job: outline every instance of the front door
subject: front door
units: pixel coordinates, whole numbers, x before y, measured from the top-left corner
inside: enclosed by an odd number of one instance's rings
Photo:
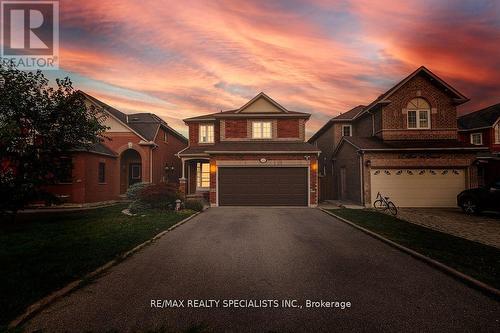
[[[129,174],[128,185],[130,186],[136,183],[141,182],[142,178],[142,168],[140,163],[130,163],[129,166]]]

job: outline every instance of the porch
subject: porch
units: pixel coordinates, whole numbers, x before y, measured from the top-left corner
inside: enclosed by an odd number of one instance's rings
[[[188,199],[201,199],[209,201],[210,185],[210,159],[207,157],[195,157],[191,158],[182,158],[182,175],[180,181],[180,191],[183,192]]]

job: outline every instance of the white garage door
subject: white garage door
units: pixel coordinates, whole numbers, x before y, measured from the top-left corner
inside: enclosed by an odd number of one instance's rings
[[[376,197],[378,192],[385,196],[389,196],[397,207],[456,207],[456,195],[465,189],[465,171],[462,169],[371,169],[371,192],[372,204]]]

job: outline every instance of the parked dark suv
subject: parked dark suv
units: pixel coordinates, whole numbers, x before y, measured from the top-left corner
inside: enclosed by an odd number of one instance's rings
[[[491,210],[500,212],[500,179],[487,186],[473,189],[469,189],[462,192],[457,196],[457,203],[462,209],[466,213],[471,214],[475,214],[479,213],[484,210]]]

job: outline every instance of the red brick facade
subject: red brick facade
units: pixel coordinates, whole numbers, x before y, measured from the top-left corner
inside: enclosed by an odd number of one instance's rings
[[[247,131],[247,120],[243,120],[240,119],[236,120],[226,120],[224,121],[225,125],[225,138],[245,138],[248,136]]]
[[[187,142],[184,138],[155,116],[150,114],[138,114],[134,116],[140,124],[139,131],[134,130],[133,121],[129,123],[129,117],[115,109],[113,113],[109,113],[106,121],[109,121],[109,131],[104,134],[106,138],[101,147],[106,153],[95,150],[88,152],[75,152],[72,156],[73,161],[72,178],[72,183],[54,185],[49,188],[51,192],[64,197],[66,201],[79,204],[115,200],[119,199],[120,194],[124,194],[131,183],[140,181],[153,183],[168,182],[178,182],[182,171],[182,164],[176,154],[187,146]],[[105,183],[98,183],[99,163],[105,163]],[[138,168],[141,170],[140,175],[136,177],[132,171]],[[101,102],[85,95],[99,107]],[[139,135],[140,129],[144,129],[144,133]],[[141,116],[148,117],[141,122]]]
[[[477,151],[472,147],[467,147],[457,141],[458,135],[456,105],[466,102],[467,98],[452,88],[425,68],[421,67],[401,82],[383,94],[375,101],[362,108],[363,112],[350,119],[334,118],[331,126],[314,137],[315,142],[322,151],[320,167],[322,175],[321,191],[323,199],[336,199],[352,201],[368,205],[372,204],[370,173],[372,169],[457,169],[464,174],[466,188],[477,186],[477,167],[474,162]],[[430,129],[408,129],[408,103],[415,98],[423,98],[430,106],[429,115]],[[352,124],[352,138],[342,141],[342,124]],[[404,186],[395,185],[400,190],[404,190]],[[432,146],[427,142],[432,141]],[[484,134],[483,139],[488,137]]]
[[[278,119],[277,122],[277,137],[280,138],[299,138],[300,136],[300,130],[299,128],[300,124],[298,119]]]
[[[48,191],[61,197],[62,201],[80,204],[92,202],[96,202],[116,200],[119,198],[119,177],[115,176],[119,173],[119,163],[118,158],[91,153],[77,153],[72,157],[73,166],[72,175],[73,179],[72,183],[54,185],[47,187]],[[99,183],[98,170],[99,163],[105,163],[105,183]]]
[[[421,75],[417,75],[406,83],[390,96],[390,103],[382,108],[381,113],[382,117],[381,128],[376,128],[376,134],[379,134],[385,140],[414,140],[457,139],[457,124],[456,120],[457,116],[456,106],[453,101],[453,98],[435,85],[428,78]],[[408,130],[406,108],[409,102],[416,97],[424,98],[431,105],[430,129]]]
[[[189,147],[186,151],[179,154],[185,164],[183,177],[181,181],[181,188],[188,197],[207,196],[211,205],[218,205],[217,186],[218,167],[300,167],[309,168],[308,181],[308,200],[310,207],[318,204],[318,172],[317,149],[304,142],[305,124],[310,115],[305,113],[289,111],[278,105],[262,92],[244,106],[252,109],[248,113],[232,110],[210,115],[186,119],[186,123],[189,127]],[[197,182],[196,167],[197,163],[209,163],[210,173],[210,187],[208,191],[203,187],[197,188]],[[205,123],[214,124],[214,144],[199,144],[198,126]],[[265,138],[254,138],[252,131],[253,121],[265,121],[271,123],[271,137]],[[304,186],[302,194],[306,194]],[[255,100],[256,104],[252,106]]]

